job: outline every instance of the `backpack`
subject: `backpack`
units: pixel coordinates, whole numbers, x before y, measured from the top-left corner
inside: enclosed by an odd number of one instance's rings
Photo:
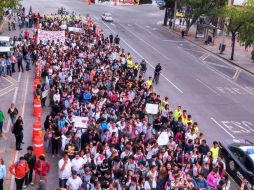
[[[82,185],[81,186],[80,190],[91,190],[92,189],[92,185],[86,181],[83,181]]]

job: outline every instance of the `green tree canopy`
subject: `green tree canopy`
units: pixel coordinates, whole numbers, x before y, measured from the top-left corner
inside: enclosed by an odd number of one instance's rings
[[[17,5],[18,1],[19,0],[0,0],[0,16],[2,16],[5,8],[13,8]]]
[[[227,20],[226,27],[231,36],[232,44],[231,58],[229,59],[233,60],[234,58],[235,42],[237,35],[239,35],[239,39],[243,42],[248,43],[246,44],[251,45],[254,41],[254,0],[249,0],[241,7],[237,7],[233,6],[227,7],[224,10],[224,16]]]

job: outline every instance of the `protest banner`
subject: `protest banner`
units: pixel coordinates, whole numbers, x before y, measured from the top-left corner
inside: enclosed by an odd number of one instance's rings
[[[157,114],[159,110],[159,108],[158,104],[154,104],[148,103],[146,105],[146,110],[147,114]]]
[[[74,127],[77,128],[83,129],[87,129],[88,121],[89,120],[88,117],[83,117],[75,116],[73,119],[74,123]]]
[[[84,32],[82,28],[72,27],[68,27],[68,30],[74,32],[83,33]]]
[[[41,40],[42,42],[53,41],[53,39],[56,43],[58,41],[61,42],[65,42],[65,31],[52,31],[38,30],[38,37],[37,42],[38,44]]]
[[[169,140],[169,138],[167,132],[162,132],[159,136],[157,140],[157,142],[159,146],[166,145],[168,144]]]

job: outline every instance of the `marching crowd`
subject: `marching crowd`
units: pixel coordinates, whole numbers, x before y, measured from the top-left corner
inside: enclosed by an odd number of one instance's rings
[[[120,38],[111,34],[107,37],[102,33],[98,33],[96,29],[97,25],[93,23],[84,23],[82,19],[74,18],[70,21],[53,15],[41,18],[41,29],[54,31],[60,30],[62,23],[83,29],[83,33],[66,31],[66,40],[64,44],[58,41],[42,42],[37,46],[43,68],[43,74],[46,83],[38,87],[42,92],[49,89],[49,100],[52,110],[44,122],[45,134],[45,142],[47,150],[51,152],[53,157],[63,153],[63,157],[58,161],[59,179],[59,187],[74,190],[126,189],[130,190],[171,189],[177,190],[184,189],[229,189],[230,183],[228,176],[225,172],[225,163],[219,153],[218,142],[214,142],[212,148],[207,145],[204,134],[200,133],[198,123],[193,121],[191,115],[179,105],[174,111],[170,105],[168,96],[163,98],[154,91],[152,76],[146,80],[144,76],[140,75],[140,69],[139,64],[134,62],[130,54],[120,47]],[[160,105],[157,115],[150,115],[146,113],[146,106],[147,103]],[[88,122],[83,121],[86,129],[75,127],[75,117],[88,118]],[[157,139],[162,132],[166,132],[169,140],[165,145],[159,145]]]
[[[36,55],[32,60],[39,61],[42,67],[42,76],[45,80],[43,84],[36,87],[35,95],[41,98],[42,106],[46,106],[46,101],[51,105],[51,111],[44,123],[45,135],[44,135],[46,151],[54,157],[63,157],[58,161],[59,179],[59,189],[78,190],[99,190],[103,189],[116,190],[186,190],[226,190],[230,189],[230,182],[225,171],[226,165],[219,153],[218,142],[214,141],[211,147],[207,146],[205,134],[200,132],[198,123],[193,120],[191,114],[180,106],[175,109],[171,107],[168,97],[161,97],[154,89],[153,77],[144,76],[144,60],[142,73],[140,64],[135,62],[130,54],[120,47],[120,37],[111,35],[105,36],[100,30],[98,33],[98,25],[92,22],[86,22],[80,17],[75,16],[66,18],[52,14],[38,18],[41,30],[54,31],[61,30],[62,25],[82,28],[82,32],[65,31],[66,38],[65,43],[58,41],[42,41],[35,45],[31,39],[29,45],[33,47],[32,51],[26,51],[26,55],[32,53]],[[36,162],[32,156],[32,147],[28,147],[29,159],[25,156],[20,158],[20,164],[27,165],[25,170],[26,176],[26,185],[32,182],[33,177],[31,171],[35,170],[38,177],[46,183],[48,174],[50,170],[50,165],[42,154]],[[148,114],[146,110],[146,104],[158,105],[158,113],[154,115]],[[162,133],[167,134],[167,143],[162,145],[158,143],[158,139]],[[75,122],[77,117],[83,118],[84,127],[77,127]],[[17,186],[21,190],[23,182],[16,181]],[[9,171],[13,171],[17,166],[13,164]],[[47,96],[42,96],[45,92],[49,92]],[[17,52],[22,51],[18,47]]]

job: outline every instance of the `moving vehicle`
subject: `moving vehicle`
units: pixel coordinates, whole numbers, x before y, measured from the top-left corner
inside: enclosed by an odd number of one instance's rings
[[[12,47],[11,44],[11,38],[7,36],[0,36],[0,53],[6,53],[10,51]]]
[[[156,2],[160,10],[163,10],[165,7],[165,1],[163,0],[156,0]]]
[[[102,16],[101,16],[103,21],[108,22],[113,22],[113,19],[111,13],[103,13]]]
[[[220,149],[220,154],[224,157],[226,165],[226,170],[237,183],[239,185],[240,185],[245,182],[245,189],[249,190],[253,190],[254,186],[254,143],[250,141],[246,140],[241,140],[238,142],[229,141],[221,142],[219,143]]]

